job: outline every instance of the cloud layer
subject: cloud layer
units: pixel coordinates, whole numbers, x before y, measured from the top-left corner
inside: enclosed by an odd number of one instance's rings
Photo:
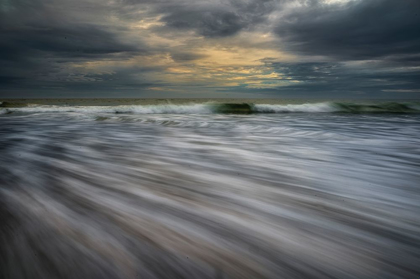
[[[298,0],[294,1],[268,0],[213,0],[209,1],[177,0],[108,0],[69,1],[59,0],[4,0],[0,5],[0,98],[27,97],[220,97],[293,97],[316,98],[417,98],[420,87],[420,3],[415,0],[396,1],[392,0]]]

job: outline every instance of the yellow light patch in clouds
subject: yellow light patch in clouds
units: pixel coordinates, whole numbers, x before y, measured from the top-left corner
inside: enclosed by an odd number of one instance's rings
[[[258,89],[271,88],[275,88],[283,86],[287,86],[290,85],[290,81],[282,80],[274,80],[269,82],[262,80],[254,80],[246,82],[246,86],[248,88]]]
[[[293,57],[276,50],[263,49],[253,48],[244,48],[237,46],[239,47],[225,48],[227,49],[215,48],[211,48],[204,51],[203,50],[199,50],[201,53],[206,55],[206,57],[197,61],[198,65],[215,65],[248,66],[262,65],[261,60],[268,57],[273,57],[283,61],[288,61],[293,60]]]
[[[164,23],[160,21],[160,18],[162,17],[153,17],[155,18],[151,18],[143,19],[135,23],[131,26],[131,28],[138,29],[149,29],[153,27],[164,26]]]
[[[171,73],[177,73],[182,74],[193,73],[193,70],[192,69],[177,67],[170,67],[165,70]]]
[[[189,85],[205,87],[251,87],[266,88],[284,85],[283,77],[264,64],[263,60],[269,58],[274,61],[282,62],[292,62],[296,60],[295,56],[281,51],[278,47],[271,47],[277,44],[276,38],[269,33],[247,32],[241,33],[237,36],[228,38],[216,38],[208,40],[195,36],[192,32],[164,33],[155,32],[162,24],[160,17],[150,17],[131,23],[128,33],[123,36],[133,37],[134,42],[136,37],[147,38],[148,46],[154,48],[155,52],[121,58],[117,56],[113,59],[80,62],[73,64],[73,68],[86,73],[112,73],[127,70],[131,77],[140,81],[147,80],[156,84],[149,89],[159,91],[173,87]]]

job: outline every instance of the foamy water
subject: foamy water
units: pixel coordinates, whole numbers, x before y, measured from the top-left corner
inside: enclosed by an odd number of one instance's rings
[[[337,104],[320,103],[309,105],[252,105],[257,114],[217,114],[214,107],[207,104],[151,106],[96,107],[31,106],[19,108],[3,108],[0,118],[0,213],[3,222],[0,231],[1,278],[418,278],[420,273],[420,115],[415,113],[393,114],[341,114]]]
[[[89,106],[83,105],[50,105],[47,99],[44,104],[21,103],[17,106],[12,103],[8,105],[0,102],[0,114],[21,113],[53,113],[74,112],[86,114],[111,113],[140,114],[202,114],[225,113],[291,113],[295,112],[314,113],[420,113],[420,102],[373,102],[363,103],[341,102],[322,102],[295,104],[270,104],[242,102],[242,103],[204,102],[189,102],[174,104],[169,102],[164,104],[148,104],[126,105],[117,105],[118,101],[111,102],[110,105],[93,105]]]

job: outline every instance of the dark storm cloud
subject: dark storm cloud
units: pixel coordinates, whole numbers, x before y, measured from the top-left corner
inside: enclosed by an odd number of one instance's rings
[[[117,40],[114,34],[94,26],[73,24],[73,26],[57,26],[23,28],[16,30],[11,29],[2,31],[0,46],[1,58],[8,60],[22,58],[22,56],[34,54],[45,56],[59,56],[65,58],[79,58],[95,56],[105,56],[110,54],[139,51],[138,47],[132,45],[124,44]]]
[[[307,5],[282,18],[274,30],[284,42],[286,48],[292,51],[310,55],[322,55],[341,59],[354,60],[373,59],[393,55],[405,56],[420,53],[420,0],[405,0],[401,1],[389,0],[352,1],[344,5],[327,5],[320,1],[307,1]]]
[[[64,11],[56,11],[51,9],[52,4],[59,5],[60,1],[31,1],[15,0],[9,11],[3,12],[0,20],[1,28],[0,54],[2,59],[18,59],[27,56],[54,56],[72,58],[80,58],[94,56],[105,56],[109,54],[134,52],[141,51],[140,46],[121,41],[118,37],[118,32],[122,32],[125,30],[111,29],[104,25],[92,23],[81,23],[71,14]]]
[[[335,4],[329,5],[322,1],[311,0],[280,19],[274,29],[282,42],[282,47],[292,52],[304,55],[308,57],[322,56],[333,62],[288,63],[265,62],[276,70],[299,82],[285,88],[278,88],[279,91],[298,92],[305,92],[314,96],[326,94],[342,97],[353,97],[357,94],[366,94],[372,97],[384,96],[384,92],[390,92],[395,89],[404,92],[415,92],[419,89],[420,65],[420,2],[412,0],[397,1],[389,0],[350,1],[344,4]],[[361,63],[351,65],[345,61],[361,61]],[[414,98],[413,93],[406,95]],[[393,94],[385,94],[388,98]]]
[[[262,22],[268,14],[272,11],[277,1],[269,0],[256,0],[246,1],[232,0],[215,3],[211,1],[194,3],[193,1],[187,5],[179,5],[169,6],[159,10],[165,14],[162,19],[168,27],[187,30],[195,30],[197,33],[206,37],[224,37],[233,35],[244,29],[251,27],[258,23]]]
[[[385,65],[381,64],[366,65],[357,67],[347,65],[341,62],[317,62],[295,63],[289,63],[273,62],[268,59],[264,61],[266,66],[271,68],[277,73],[281,74],[286,77],[291,81],[298,81],[288,86],[267,90],[276,94],[285,92],[291,96],[296,93],[314,97],[340,97],[355,98],[362,94],[369,96],[381,97],[381,95],[389,96],[393,94],[383,94],[383,92],[390,92],[393,90],[399,90],[409,92],[418,90],[419,86],[418,78],[420,75],[420,69],[398,68],[398,66],[391,64]]]
[[[2,66],[0,70],[0,89],[15,89],[30,88],[35,86],[68,88],[74,83],[83,83],[102,80],[85,74],[79,74],[76,79],[72,73],[65,73],[66,63],[75,63],[83,61],[99,61],[103,59],[125,59],[131,55],[148,52],[146,48],[142,45],[122,41],[119,37],[119,33],[125,30],[115,27],[110,28],[102,24],[84,22],[83,24],[77,14],[78,10],[64,10],[59,6],[66,3],[59,1],[31,1],[17,0],[7,2],[1,7],[0,28],[0,62]],[[72,83],[65,81],[72,79]]]
[[[181,29],[197,29],[199,34],[208,37],[216,37],[233,35],[243,28],[241,18],[233,12],[225,11],[196,11],[187,10],[176,12],[164,17],[163,19],[167,24],[168,26]]]

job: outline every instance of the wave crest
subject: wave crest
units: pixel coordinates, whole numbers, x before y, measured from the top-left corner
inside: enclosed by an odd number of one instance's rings
[[[6,114],[15,112],[28,113],[52,113],[69,112],[89,114],[105,113],[142,114],[205,114],[216,113],[239,114],[262,113],[291,113],[295,112],[308,113],[420,113],[420,103],[416,102],[406,103],[393,102],[383,103],[362,104],[346,102],[328,102],[316,103],[294,104],[265,104],[243,103],[213,103],[191,104],[175,105],[177,104],[153,105],[135,105],[129,106],[125,105],[117,106],[68,106],[46,105],[39,105],[27,104],[14,107],[4,101],[0,106],[0,114]]]

